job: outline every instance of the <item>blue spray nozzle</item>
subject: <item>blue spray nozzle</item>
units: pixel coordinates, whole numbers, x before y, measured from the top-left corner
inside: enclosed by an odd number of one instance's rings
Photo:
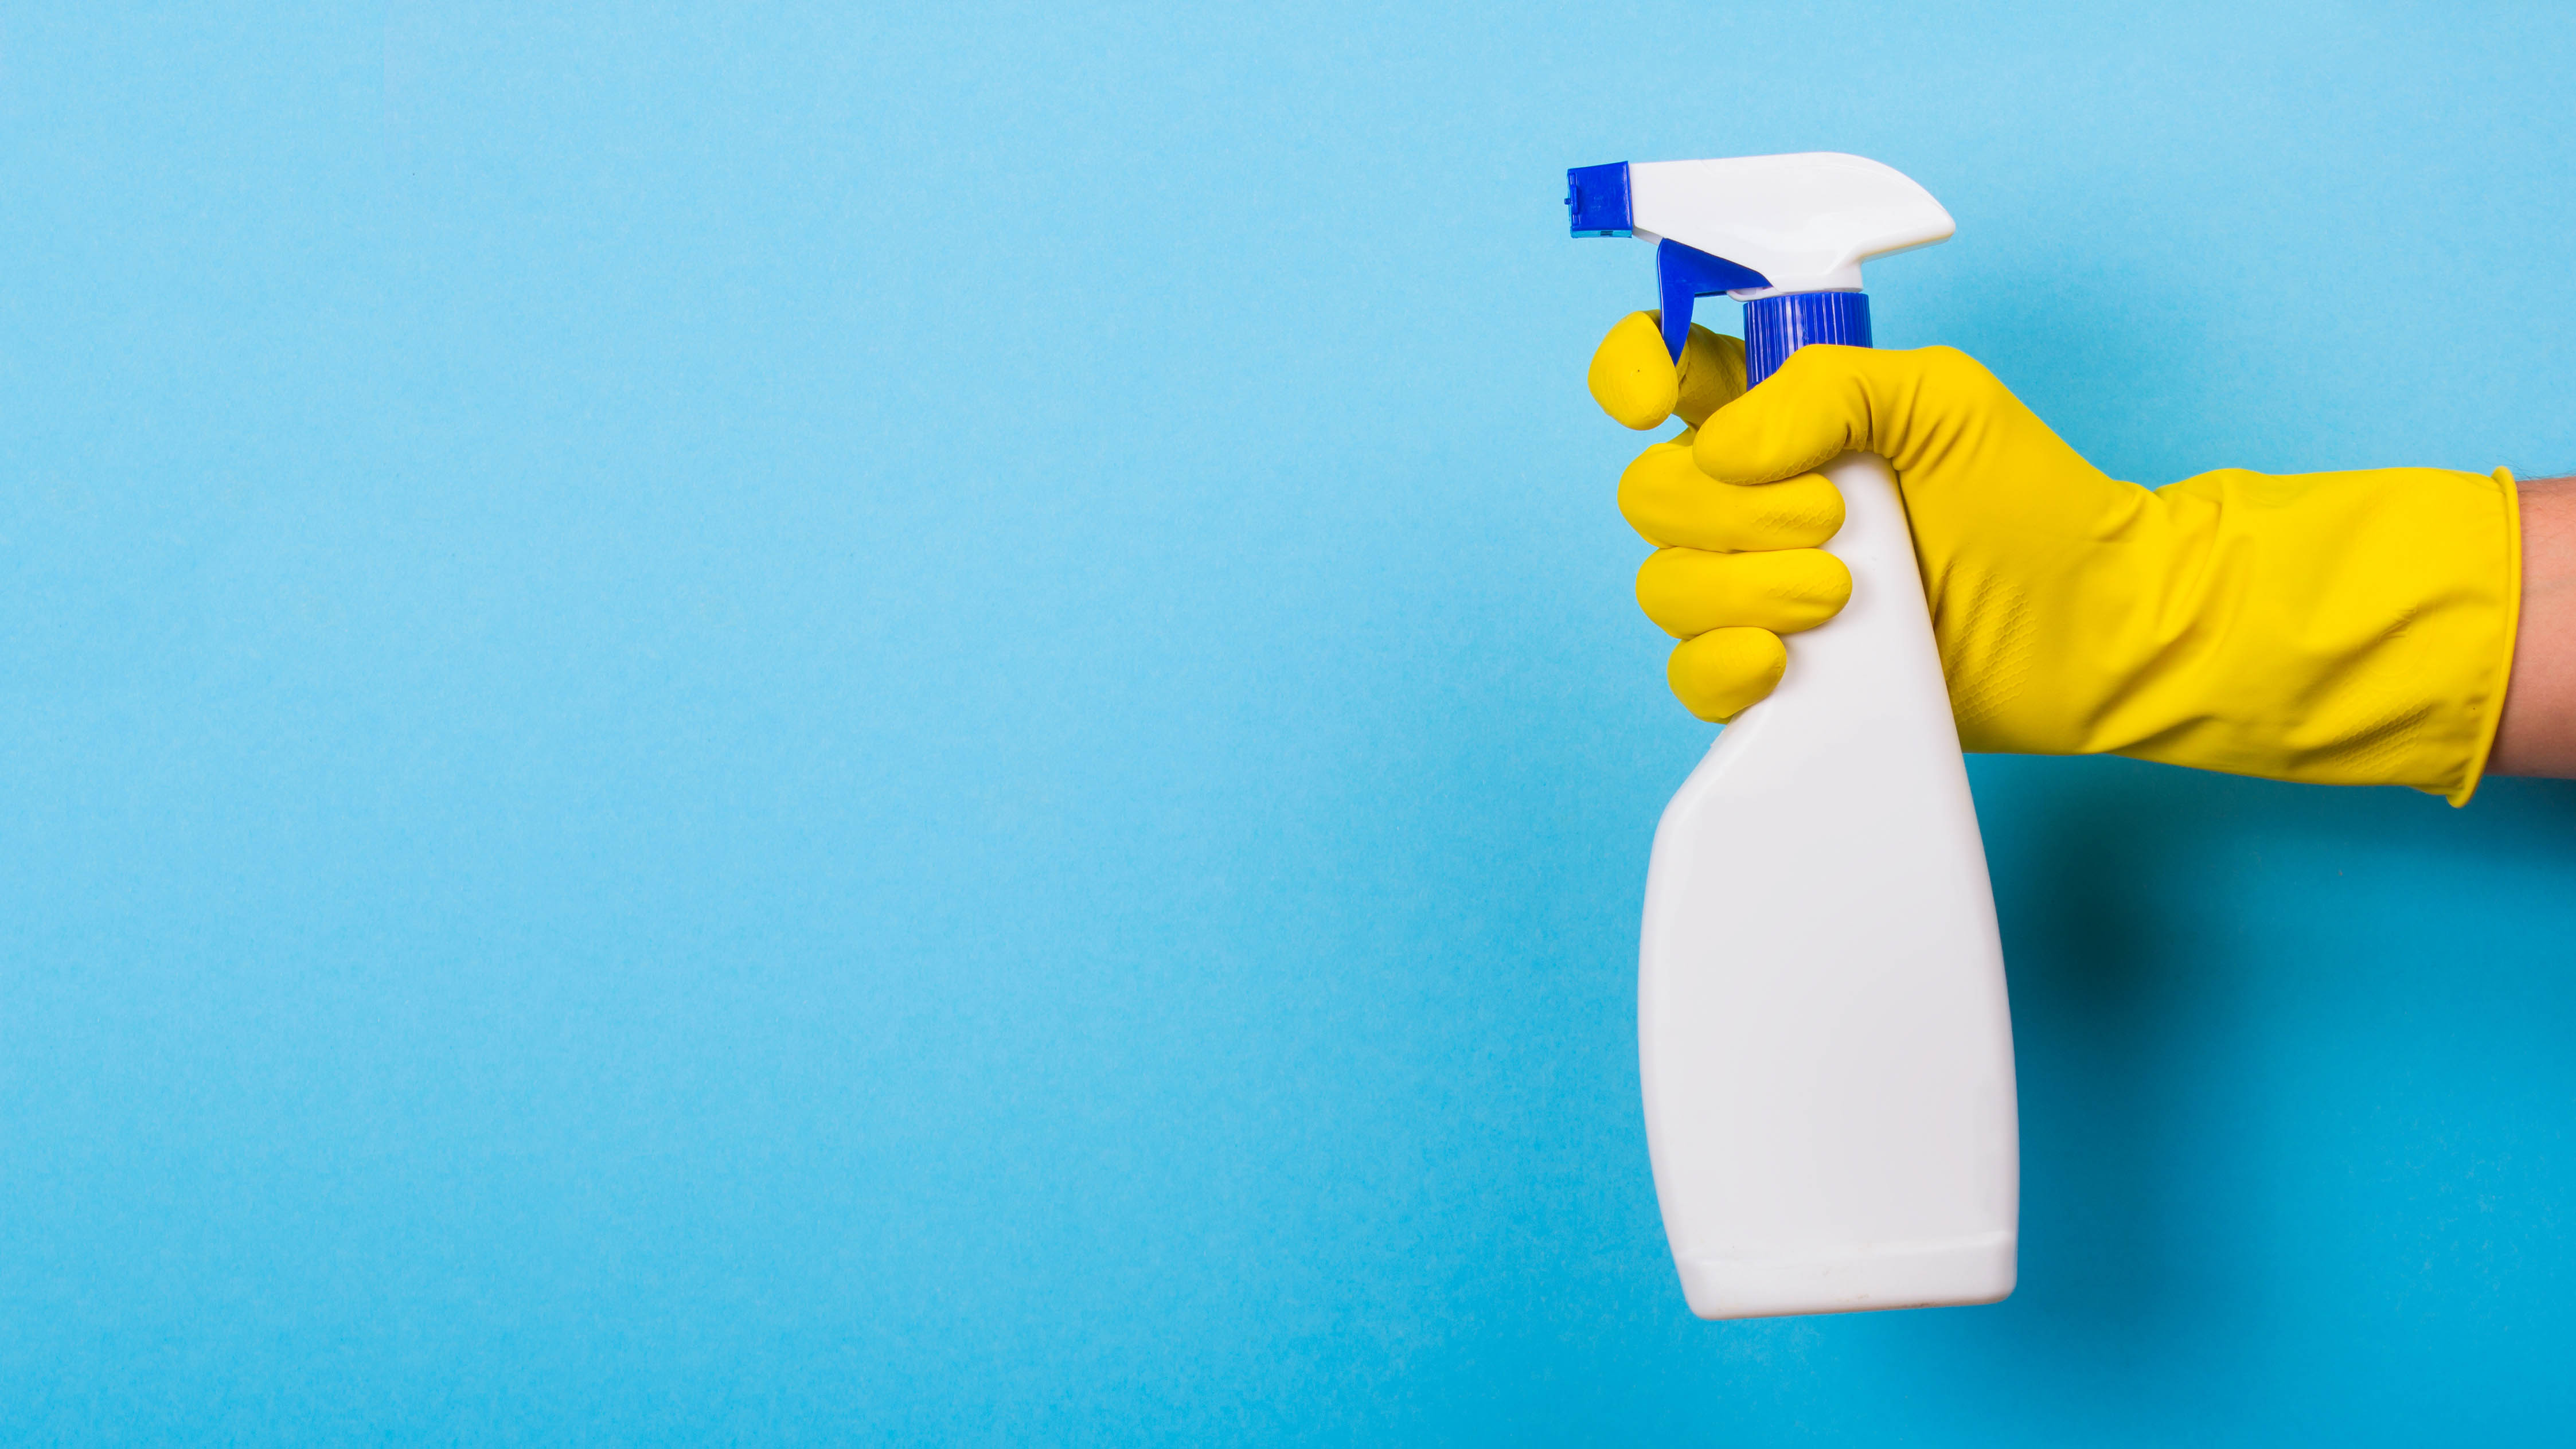
[[[1631,198],[1627,162],[1568,169],[1567,203],[1573,237],[1627,237],[1633,234]]]

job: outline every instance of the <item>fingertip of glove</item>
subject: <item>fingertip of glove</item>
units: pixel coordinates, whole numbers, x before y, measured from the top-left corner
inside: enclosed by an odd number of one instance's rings
[[[1731,627],[1712,630],[1677,644],[1668,658],[1668,684],[1677,698],[1697,717],[1712,723],[1724,723],[1773,692],[1785,672],[1786,648],[1780,636],[1759,628]]]
[[[1587,385],[1593,399],[1610,417],[1633,430],[1653,429],[1672,416],[1681,396],[1681,379],[1662,341],[1659,317],[1653,312],[1636,312],[1615,323],[1596,350],[1587,372]]]

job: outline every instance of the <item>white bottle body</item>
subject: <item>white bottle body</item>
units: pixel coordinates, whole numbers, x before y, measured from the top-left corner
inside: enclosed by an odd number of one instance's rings
[[[1846,499],[1846,524],[1829,546],[1853,572],[1853,599],[1832,622],[1795,638],[1781,687],[1730,724],[1666,809],[1654,840],[1641,941],[1640,1056],[1649,1143],[1663,1218],[1692,1311],[1710,1319],[1995,1302],[2012,1292],[2016,1268],[2018,1189],[2017,1117],[2008,1006],[1997,925],[1978,827],[1902,504],[1885,461],[1849,453],[1823,468]]]

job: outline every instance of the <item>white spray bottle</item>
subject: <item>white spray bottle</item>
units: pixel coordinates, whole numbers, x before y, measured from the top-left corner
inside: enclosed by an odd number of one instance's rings
[[[1846,500],[1846,523],[1828,546],[1853,574],[1851,602],[1832,622],[1791,638],[1788,669],[1776,692],[1730,722],[1664,812],[1653,846],[1641,942],[1640,1062],[1653,1173],[1670,1242],[1691,1311],[1713,1319],[1986,1303],[2008,1296],[2016,1281],[2018,1154],[2011,1034],[1999,939],[1981,840],[1901,498],[1883,458],[1850,452],[1822,468]],[[1947,239],[1955,224],[1928,192],[1896,170],[1854,155],[1808,154],[1583,167],[1568,173],[1573,234],[1656,241],[1664,340],[1678,359],[1695,297],[1723,292],[1744,301],[1748,380],[1757,385],[1801,344],[1871,342],[1861,261]]]

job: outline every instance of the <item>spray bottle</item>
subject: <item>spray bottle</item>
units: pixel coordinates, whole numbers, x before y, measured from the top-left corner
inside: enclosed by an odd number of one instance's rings
[[[1664,812],[1653,843],[1641,941],[1640,1064],[1654,1181],[1689,1308],[1710,1319],[1987,1303],[2009,1295],[2016,1279],[2019,1150],[2010,1027],[1997,924],[1978,826],[1901,497],[1884,458],[1849,452],[1821,469],[1844,495],[1847,522],[1827,547],[1849,566],[1854,593],[1835,620],[1791,639],[1788,669],[1776,691],[1729,722]],[[1870,344],[1861,262],[1947,239],[1955,224],[1926,190],[1892,168],[1854,155],[1806,154],[1583,167],[1568,173],[1572,233],[1655,242],[1665,343],[1678,360],[1696,297],[1723,292],[1744,302],[1748,381],[1756,386],[1805,343]]]

